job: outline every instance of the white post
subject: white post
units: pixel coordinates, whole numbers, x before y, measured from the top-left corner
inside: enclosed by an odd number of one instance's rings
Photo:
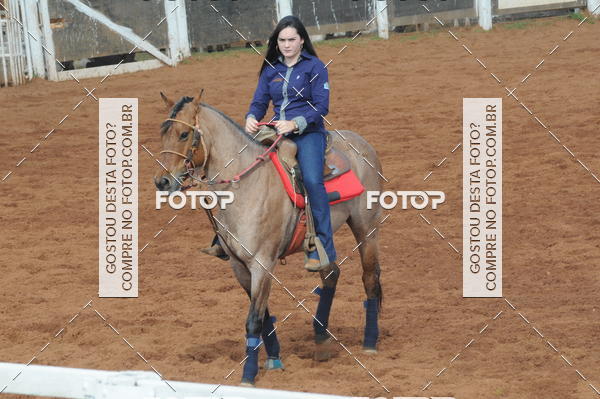
[[[16,74],[15,85],[18,85],[24,83],[25,77],[24,75],[25,71],[25,66],[26,56],[23,47],[23,41],[21,25],[22,25],[20,13],[20,1],[13,1],[11,5],[11,13],[13,17],[13,27],[12,32],[13,38],[12,42],[13,48],[13,58],[15,65],[15,70]]]
[[[381,0],[374,0],[374,6],[373,8],[376,14],[377,25],[378,31],[378,37],[385,39],[389,38],[388,12],[387,1]]]
[[[485,31],[492,29],[492,9],[491,0],[477,0],[477,13],[479,20],[479,24]]]
[[[186,1],[184,0],[178,0],[180,6],[177,11],[178,19],[178,26],[179,34],[178,32],[179,51],[183,57],[187,57],[191,56],[190,43],[188,31],[187,18],[187,10],[185,5]]]
[[[19,0],[18,3],[20,16],[19,17],[22,24],[21,35],[21,41],[25,46],[24,55],[23,53],[24,61],[27,66],[27,77],[31,80],[33,76],[33,70],[31,58],[31,51],[28,34],[28,26],[27,21],[25,4],[25,0]]]
[[[280,20],[284,17],[290,15],[292,15],[292,0],[276,0],[277,17],[279,21]]]
[[[20,18],[21,25],[17,26],[17,30],[19,53],[19,59],[21,71],[20,71],[22,82],[20,83],[25,83],[25,72],[29,70],[29,75],[31,75],[31,66],[28,55],[29,49],[28,44],[25,40],[24,32],[23,15],[23,7],[22,0],[17,1],[18,14],[18,18]]]
[[[2,64],[2,70],[3,74],[2,75],[3,79],[2,81],[5,86],[8,86],[9,78],[6,59],[7,54],[6,51],[4,36],[3,32],[5,28],[8,29],[7,24],[8,19],[0,18],[0,60]]]
[[[15,5],[12,3],[7,3],[8,15],[6,29],[7,48],[8,52],[9,69],[11,78],[11,82],[13,86],[19,85],[18,84],[16,61],[16,54],[15,42],[16,38],[14,32],[14,25],[16,25],[13,19],[15,17],[13,9]]]
[[[177,7],[174,1],[164,0],[165,14],[167,18],[167,34],[169,50],[169,56],[173,65],[175,65],[179,62],[178,39],[177,19],[176,14],[175,7]]]
[[[42,47],[42,33],[40,27],[40,22],[38,19],[38,5],[37,1],[24,1],[25,5],[24,10],[24,23],[27,28],[25,35],[25,39],[29,44],[33,74],[34,76],[45,77],[44,51]]]
[[[177,64],[183,58],[191,55],[187,27],[187,18],[184,0],[178,0],[174,1],[170,0],[164,0],[165,9],[165,13],[167,17],[169,52],[173,65]]]
[[[587,9],[595,16],[600,16],[600,0],[588,0],[587,3]]]
[[[39,8],[43,34],[43,46],[45,46],[46,50],[44,50],[44,56],[47,72],[47,78],[54,81],[58,80],[58,76],[56,64],[55,50],[54,45],[52,29],[51,30],[48,4],[48,0],[39,0]]]

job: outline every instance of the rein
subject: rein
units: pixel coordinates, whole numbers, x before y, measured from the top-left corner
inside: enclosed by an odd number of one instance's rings
[[[194,176],[196,168],[193,159],[200,144],[204,152],[204,159],[200,168],[206,173],[205,167],[208,159],[208,154],[202,132],[199,125],[199,118],[197,113],[195,119],[195,125],[173,118],[165,119],[169,121],[181,123],[193,129],[193,135],[192,145],[186,155],[176,151],[170,150],[161,150],[160,154],[168,153],[177,155],[184,158],[184,165],[187,170],[187,176],[197,182],[210,185],[233,183],[239,182],[243,177],[259,164],[264,161],[268,155],[283,138],[283,135],[278,135],[271,146],[261,154],[246,168],[237,174],[231,179],[225,179],[217,181],[213,181],[206,178],[198,177]],[[222,244],[227,247],[230,253],[234,254],[227,244],[226,238],[221,233],[211,209],[205,209],[209,221],[216,235],[220,237]],[[181,187],[180,191],[184,191],[199,184],[192,183]],[[265,125],[274,127],[276,123],[268,122],[260,122],[258,126]]]
[[[200,129],[199,124],[198,114],[195,115],[195,126],[186,122],[172,118],[165,119],[168,121],[178,122],[190,127],[193,129],[194,135],[191,148],[186,155],[176,151],[170,150],[162,150],[159,154],[167,153],[174,154],[184,158],[184,165],[187,170],[187,176],[193,180],[208,185],[214,185],[221,184],[236,183],[254,168],[266,159],[269,154],[283,138],[283,135],[278,135],[270,147],[258,156],[250,165],[240,172],[235,175],[232,179],[224,179],[217,181],[210,180],[205,177],[204,178],[194,176],[196,167],[194,163],[193,159],[197,150],[201,143],[204,153],[204,159],[200,169],[204,170],[208,157],[203,135]],[[193,183],[182,187],[180,191],[184,191],[198,185]],[[274,127],[275,122],[260,122],[259,126],[264,125]]]
[[[276,146],[283,138],[283,135],[277,135],[277,137],[271,145],[262,153],[246,168],[240,172],[232,179],[222,180],[218,182],[210,183],[209,184],[234,183],[239,182],[243,176],[249,172],[256,166],[265,160],[268,155]],[[257,124],[260,126],[263,125],[274,127],[276,123],[270,122],[262,122]]]

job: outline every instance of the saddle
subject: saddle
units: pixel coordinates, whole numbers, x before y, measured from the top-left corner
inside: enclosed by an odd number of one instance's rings
[[[347,172],[351,169],[351,163],[347,156],[342,152],[332,147],[332,137],[329,132],[326,137],[327,142],[325,152],[325,159],[323,167],[324,182],[330,180]],[[289,139],[284,138],[277,147],[277,151],[280,160],[286,169],[294,171],[295,176],[300,177],[300,169],[296,158],[297,150],[297,146],[295,142]],[[275,140],[276,136],[276,130],[269,125],[264,125],[254,139],[269,147]]]
[[[301,250],[307,231],[307,216],[305,210],[305,191],[299,166],[296,158],[297,146],[292,140],[285,138],[280,141],[276,152],[270,152],[269,156],[279,175],[288,195],[298,210],[293,234],[288,243],[285,250],[279,257],[284,263],[286,256]],[[364,192],[364,187],[352,170],[349,158],[341,151],[332,147],[332,136],[328,133],[323,172],[325,187],[330,204],[334,204],[352,199]],[[254,138],[264,145],[270,146],[276,138],[276,130],[269,126],[264,126]]]

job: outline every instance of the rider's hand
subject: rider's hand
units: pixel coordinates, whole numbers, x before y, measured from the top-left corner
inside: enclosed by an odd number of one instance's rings
[[[246,123],[245,128],[246,132],[253,134],[257,133],[259,129],[258,122],[255,118],[251,117],[246,118]]]
[[[298,127],[295,121],[280,120],[276,122],[275,126],[277,130],[277,135],[283,135],[294,131],[299,128]]]

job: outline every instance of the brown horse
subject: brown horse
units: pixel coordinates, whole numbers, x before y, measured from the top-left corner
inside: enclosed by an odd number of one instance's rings
[[[246,325],[246,350],[248,356],[244,365],[242,383],[253,385],[258,371],[258,348],[261,336],[268,356],[266,369],[283,368],[279,356],[279,345],[268,309],[268,300],[278,255],[283,252],[292,235],[298,211],[290,200],[273,165],[268,161],[261,163],[237,183],[208,185],[202,189],[231,190],[235,196],[234,202],[215,214],[220,240],[230,259],[235,276],[250,298],[250,304]],[[180,190],[188,175],[190,165],[198,175],[222,179],[234,177],[235,173],[251,164],[266,149],[231,119],[211,106],[200,102],[200,98],[183,97],[176,104],[161,93],[164,102],[170,110],[170,115],[161,126],[162,151],[161,162],[167,170],[160,168],[154,178],[158,190],[172,192]],[[352,164],[352,169],[362,183],[366,191],[358,197],[331,206],[332,231],[337,231],[344,223],[348,224],[359,246],[363,273],[362,278],[367,298],[365,302],[366,314],[363,347],[367,352],[375,352],[378,335],[378,315],[382,299],[378,253],[378,232],[376,228],[382,211],[380,207],[366,208],[366,195],[367,190],[382,190],[382,183],[378,174],[381,166],[374,149],[357,133],[350,131],[333,132],[333,147],[346,153]],[[332,342],[327,325],[340,270],[334,262],[330,267],[320,272],[322,285],[318,292],[320,298],[313,324],[317,347],[315,356],[319,361],[329,358],[328,346]]]

